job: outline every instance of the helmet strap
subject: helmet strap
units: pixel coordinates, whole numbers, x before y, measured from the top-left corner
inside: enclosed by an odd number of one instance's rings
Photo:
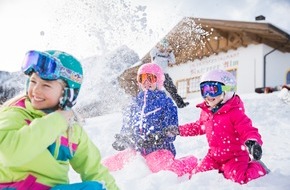
[[[224,104],[223,102],[222,104],[222,99],[215,107],[211,109],[211,112],[214,113],[218,111]]]
[[[211,111],[213,113],[217,112],[224,104],[223,101],[224,101],[225,93],[224,91],[222,95],[224,96],[220,99],[220,101],[215,105],[216,106],[212,108]]]
[[[63,96],[60,98],[59,103],[59,107],[64,110],[70,110],[76,103],[76,99],[78,95],[79,91],[78,89],[69,88],[65,87],[64,89]]]

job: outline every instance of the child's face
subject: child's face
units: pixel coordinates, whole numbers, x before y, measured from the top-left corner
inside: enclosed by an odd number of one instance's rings
[[[155,90],[157,87],[157,83],[156,82],[152,83],[150,83],[150,82],[146,80],[145,82],[141,83],[140,84],[141,88],[143,91],[148,90]]]
[[[208,96],[207,95],[204,99],[207,105],[211,108],[213,108],[219,103],[223,100],[224,94],[223,92],[221,95],[214,97]]]
[[[53,108],[57,106],[58,106],[60,97],[62,96],[64,86],[58,81],[56,80],[50,81],[41,79],[37,74],[33,73],[30,78],[28,90],[28,96],[31,101],[32,105],[35,109],[46,109]]]
[[[165,48],[162,46],[160,46],[159,49],[160,52],[164,53],[165,52]]]

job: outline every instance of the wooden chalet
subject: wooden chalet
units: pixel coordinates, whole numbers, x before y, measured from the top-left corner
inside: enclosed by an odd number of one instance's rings
[[[206,19],[189,17],[185,17],[165,36],[169,41],[173,49],[176,59],[177,65],[182,64],[199,59],[199,60],[212,55],[217,55],[222,52],[226,53],[230,50],[236,50],[240,47],[246,47],[252,44],[264,44],[282,52],[290,52],[290,35],[272,24],[263,22],[254,22],[234,21],[224,20]],[[139,66],[146,62],[150,62],[150,57],[149,52],[141,59],[141,64],[132,67],[124,71],[119,77],[119,83],[128,93],[134,96],[138,93],[138,87],[136,83],[136,76]]]

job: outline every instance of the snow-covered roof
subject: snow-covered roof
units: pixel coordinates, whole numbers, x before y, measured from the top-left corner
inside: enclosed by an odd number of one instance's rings
[[[276,48],[282,52],[290,52],[290,35],[286,32],[270,23],[262,22],[253,22],[237,21],[225,20],[205,19],[201,18],[185,17],[165,36],[169,41],[172,47],[178,64],[184,63],[205,57],[222,52],[226,52],[229,50],[234,50],[240,47],[246,47],[251,44],[265,44],[271,47]],[[143,63],[150,60],[149,52],[142,58]]]
[[[168,40],[174,52],[177,64],[187,63],[188,61],[192,61],[213,55],[217,55],[221,52],[226,52],[230,50],[235,50],[241,47],[246,47],[251,44],[265,44],[282,52],[290,52],[290,36],[288,33],[269,23],[259,21],[259,22],[232,21],[228,20],[221,20],[185,17],[165,36]],[[138,91],[138,87],[135,80],[138,68],[141,64],[130,67],[124,71],[119,78],[119,81],[122,87],[131,95],[136,95]],[[140,60],[144,63],[151,61],[149,52]]]

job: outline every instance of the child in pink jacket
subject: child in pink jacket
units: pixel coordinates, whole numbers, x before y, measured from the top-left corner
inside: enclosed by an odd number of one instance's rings
[[[229,179],[241,184],[245,184],[251,180],[258,178],[267,174],[269,171],[265,165],[260,161],[262,154],[262,140],[257,128],[253,127],[252,122],[245,113],[244,106],[242,101],[239,96],[235,94],[236,85],[236,81],[233,75],[228,72],[220,70],[215,70],[204,74],[201,78],[200,85],[201,94],[204,99],[203,103],[197,105],[197,107],[201,109],[200,118],[195,122],[185,124],[178,127],[179,131],[170,131],[181,136],[189,136],[206,135],[209,147],[208,153],[195,169],[194,173],[207,171],[210,170],[217,170],[224,175],[225,178]]]

